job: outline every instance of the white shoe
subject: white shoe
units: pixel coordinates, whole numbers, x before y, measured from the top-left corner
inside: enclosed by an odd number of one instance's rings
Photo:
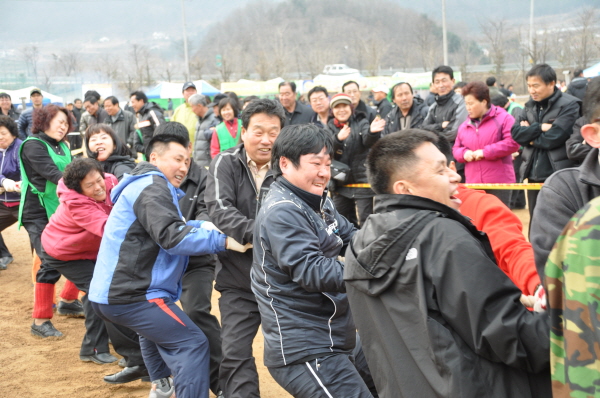
[[[152,381],[152,387],[148,398],[175,398],[175,391],[173,383],[173,380],[170,376],[169,378],[165,378],[154,381]]]

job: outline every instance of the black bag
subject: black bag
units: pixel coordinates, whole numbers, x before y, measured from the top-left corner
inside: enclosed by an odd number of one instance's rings
[[[340,183],[345,183],[348,179],[351,170],[349,166],[341,162],[333,159],[330,167],[331,173],[331,180]]]

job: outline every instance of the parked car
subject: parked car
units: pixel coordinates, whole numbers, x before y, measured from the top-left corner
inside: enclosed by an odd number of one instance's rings
[[[343,75],[359,73],[360,72],[356,69],[351,68],[344,64],[333,64],[331,65],[326,65],[323,71],[323,74],[330,75]]]

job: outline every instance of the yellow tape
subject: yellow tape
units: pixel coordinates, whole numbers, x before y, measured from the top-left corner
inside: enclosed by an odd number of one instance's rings
[[[464,184],[465,187],[473,189],[494,190],[540,190],[544,183],[498,183],[496,184]],[[351,188],[370,188],[370,185],[365,183],[360,183],[356,184],[352,184],[344,185],[344,187]]]

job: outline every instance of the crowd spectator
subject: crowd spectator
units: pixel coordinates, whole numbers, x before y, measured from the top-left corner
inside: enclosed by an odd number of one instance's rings
[[[531,98],[525,105],[524,113],[515,122],[511,131],[513,139],[523,147],[521,171],[521,179],[527,179],[529,183],[537,183],[544,182],[550,175],[559,170],[573,166],[573,162],[567,157],[565,143],[571,134],[574,124],[580,113],[580,100],[569,95],[565,95],[555,86],[556,80],[556,74],[553,68],[546,64],[537,64],[526,75],[529,94]],[[528,190],[527,194],[530,217],[535,209],[539,191]]]
[[[211,161],[210,146],[213,132],[213,128],[217,126],[220,122],[213,112],[213,108],[209,106],[207,99],[204,95],[194,94],[188,100],[193,112],[197,117],[195,139],[193,142],[193,159],[202,167],[208,167]]]
[[[372,123],[376,116],[376,111],[372,108],[368,106],[361,98],[361,94],[360,87],[358,83],[354,81],[346,81],[342,86],[342,92],[350,97],[352,102],[353,111],[357,119],[366,119],[369,125]]]
[[[576,69],[573,73],[573,79],[568,86],[565,92],[583,101],[587,87],[588,83],[588,79],[585,77],[582,69]]]
[[[16,122],[10,117],[5,115],[0,115],[0,151],[1,155],[0,166],[0,232],[17,222],[19,213],[19,206],[21,198],[21,176],[20,169],[19,152],[22,142],[18,137],[18,130]],[[0,235],[0,270],[6,270],[8,265],[14,261],[14,258],[8,249],[1,234]]]
[[[392,133],[410,128],[417,128],[421,126],[428,112],[428,107],[420,97],[414,95],[412,87],[409,83],[401,82],[393,86],[390,91],[394,102],[396,106],[393,108],[385,119],[386,122],[385,127],[381,135],[384,136]]]
[[[10,95],[4,92],[0,92],[0,116],[5,115],[3,116],[8,116],[16,122],[19,120],[20,114],[15,108],[12,103],[12,99]]]
[[[296,84],[293,82],[281,82],[279,85],[279,100],[284,109],[286,116],[285,126],[289,125],[310,123],[314,113],[311,108],[303,104],[296,99]]]
[[[309,90],[307,97],[311,107],[314,113],[311,122],[321,127],[326,127],[328,123],[332,116],[331,115],[329,94],[326,88],[321,86],[316,86]]]
[[[212,130],[212,135],[210,143],[211,147],[211,158],[213,158],[219,153],[235,146],[239,144],[241,135],[242,124],[240,119],[238,118],[239,112],[237,105],[234,99],[228,97],[223,99],[219,103],[219,116],[223,121],[214,128]]]
[[[388,93],[388,89],[384,86],[377,86],[372,91],[374,100],[373,103],[376,107],[376,113],[380,118],[385,119],[390,111],[392,110],[392,106],[387,97]]]
[[[156,128],[157,127],[165,122],[162,112],[162,110],[155,102],[149,102],[146,94],[141,91],[136,91],[130,94],[130,101],[136,117],[137,122],[135,126],[141,133],[141,141],[136,141],[134,148],[136,152],[145,153],[145,147],[152,137]]]
[[[511,129],[514,123],[514,118],[503,109],[490,103],[490,94],[484,82],[472,82],[463,88],[463,94],[468,116],[467,120],[460,125],[453,149],[453,156],[459,163],[465,163],[465,182],[469,184],[484,183],[515,183],[515,175],[511,155],[519,149],[519,145],[511,138]],[[506,206],[510,206],[511,190],[487,190],[487,192],[499,198]]]
[[[33,113],[34,109],[38,109],[43,107],[43,96],[41,90],[38,88],[34,88],[30,90],[30,100],[32,104],[32,108],[29,108],[22,111],[18,121],[19,133],[19,137],[22,141],[31,136]]]
[[[186,82],[182,87],[182,93],[184,100],[184,102],[176,108],[171,120],[182,124],[188,129],[190,141],[195,142],[197,115],[193,112],[191,104],[188,101],[191,96],[197,94],[197,88],[193,82]]]
[[[135,129],[136,120],[135,116],[129,111],[121,109],[118,100],[115,96],[109,96],[104,101],[104,109],[108,115],[104,123],[110,126],[114,132],[119,138],[120,140],[131,148],[135,147],[135,142],[139,140]]]
[[[88,157],[95,159],[100,162],[104,171],[116,177],[119,181],[123,178],[124,174],[132,171],[135,167],[135,160],[131,151],[117,135],[113,129],[108,124],[98,124],[89,127],[85,135],[85,142]]]

